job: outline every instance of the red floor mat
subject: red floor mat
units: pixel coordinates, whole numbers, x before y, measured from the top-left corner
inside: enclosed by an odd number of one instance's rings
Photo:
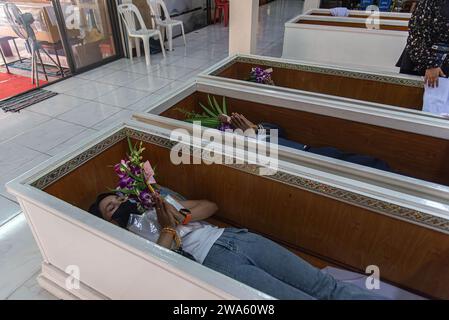
[[[14,96],[32,89],[37,87],[31,83],[31,78],[21,76],[17,75],[4,73],[0,73],[0,100]],[[40,80],[40,85],[46,84],[46,81]]]

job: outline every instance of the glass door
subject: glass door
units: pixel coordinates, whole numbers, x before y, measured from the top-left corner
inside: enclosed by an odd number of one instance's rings
[[[116,24],[111,22],[111,17],[116,17],[113,13],[115,9],[112,5],[112,1],[102,0],[54,0],[56,6],[59,6],[60,19],[63,26],[61,32],[65,34],[64,40],[66,48],[71,57],[72,68],[77,72],[91,68],[113,59],[117,56],[117,36]]]
[[[49,84],[59,80],[71,74],[67,55],[63,47],[56,17],[55,8],[51,0],[0,0],[0,100],[4,100]]]

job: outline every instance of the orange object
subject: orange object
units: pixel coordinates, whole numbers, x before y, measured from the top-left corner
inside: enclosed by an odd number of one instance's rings
[[[150,192],[154,194],[155,192],[155,190],[154,189],[148,181],[146,181],[146,184]]]
[[[184,217],[184,220],[182,222],[183,225],[186,225],[190,223],[192,218],[192,215],[189,209],[184,208],[179,211]]]
[[[101,53],[104,58],[107,57],[114,55],[114,50],[110,43],[103,43],[99,45]]]

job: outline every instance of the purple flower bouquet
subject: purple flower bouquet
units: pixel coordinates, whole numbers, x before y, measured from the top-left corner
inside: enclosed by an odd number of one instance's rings
[[[146,149],[142,146],[142,142],[133,146],[129,138],[128,137],[129,153],[126,159],[121,160],[121,162],[115,165],[114,169],[119,179],[117,187],[113,191],[136,201],[141,212],[145,212],[153,207],[153,203],[150,195],[155,192],[155,187],[156,181],[154,177],[155,173],[149,161],[143,161],[142,153]]]
[[[259,83],[261,84],[274,85],[274,83],[272,79],[273,69],[269,68],[270,69],[264,69],[260,67],[253,67],[251,71],[248,81]]]

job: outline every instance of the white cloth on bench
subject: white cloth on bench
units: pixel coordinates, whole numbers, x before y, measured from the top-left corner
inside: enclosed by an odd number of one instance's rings
[[[322,271],[333,276],[336,279],[347,283],[351,283],[357,286],[362,288],[366,288],[365,284],[368,277],[368,275],[361,274],[353,272],[332,267],[325,267]],[[384,282],[380,281],[380,288],[374,292],[388,299],[395,300],[427,300],[422,297],[391,285]]]
[[[345,7],[335,7],[337,8],[332,8],[330,11],[331,15],[334,16],[341,17],[345,17],[349,16],[349,10]]]

